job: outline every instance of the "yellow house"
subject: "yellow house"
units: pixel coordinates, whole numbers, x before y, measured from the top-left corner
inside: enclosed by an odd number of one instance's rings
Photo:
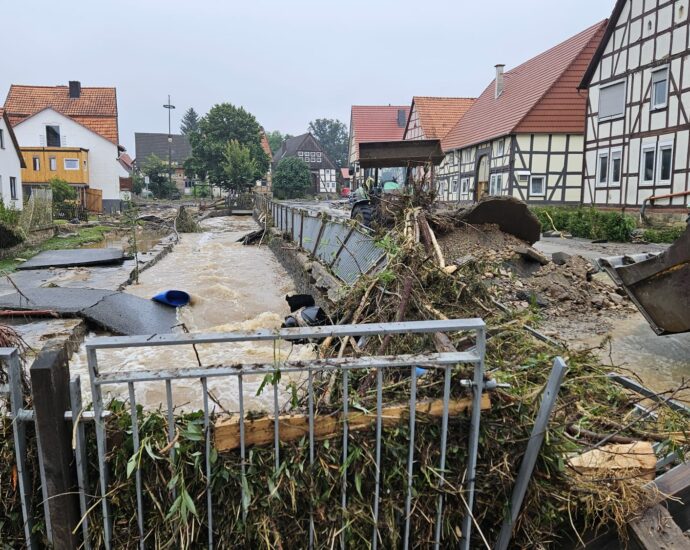
[[[45,185],[55,178],[61,179],[75,186],[89,186],[88,149],[73,147],[21,147],[21,151],[26,167],[22,169],[22,179],[23,185]]]

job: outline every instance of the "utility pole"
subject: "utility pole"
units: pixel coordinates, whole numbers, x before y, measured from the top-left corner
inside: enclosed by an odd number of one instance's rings
[[[169,184],[172,188],[172,166],[171,161],[172,145],[171,122],[171,111],[176,108],[171,103],[171,99],[169,94],[168,96],[168,102],[163,107],[168,110],[168,174]]]

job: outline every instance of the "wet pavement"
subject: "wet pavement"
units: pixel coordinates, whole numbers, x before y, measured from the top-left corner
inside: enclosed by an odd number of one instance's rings
[[[96,248],[86,249],[75,249],[51,250],[42,252],[18,266],[16,270],[43,269],[53,268],[121,264],[125,259],[123,250],[119,248]]]
[[[595,261],[603,257],[618,256],[630,254],[639,254],[647,252],[652,253],[659,253],[665,251],[669,245],[661,244],[617,243],[593,243],[589,240],[576,238],[569,239],[553,237],[543,237],[533,247],[550,257],[553,253],[562,252],[572,255],[579,255],[591,261]]]

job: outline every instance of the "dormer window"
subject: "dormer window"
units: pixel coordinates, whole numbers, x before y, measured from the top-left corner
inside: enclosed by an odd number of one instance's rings
[[[46,145],[49,147],[61,147],[60,130],[59,126],[55,125],[46,125]]]

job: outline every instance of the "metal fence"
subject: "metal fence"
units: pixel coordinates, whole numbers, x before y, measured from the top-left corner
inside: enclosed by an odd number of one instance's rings
[[[268,213],[273,226],[305,251],[313,255],[323,264],[330,268],[334,275],[347,284],[353,284],[361,276],[372,272],[385,266],[386,258],[385,251],[377,245],[376,241],[365,229],[350,222],[332,219],[324,215],[272,200],[264,196],[256,195],[255,200],[255,209],[257,213]]]

